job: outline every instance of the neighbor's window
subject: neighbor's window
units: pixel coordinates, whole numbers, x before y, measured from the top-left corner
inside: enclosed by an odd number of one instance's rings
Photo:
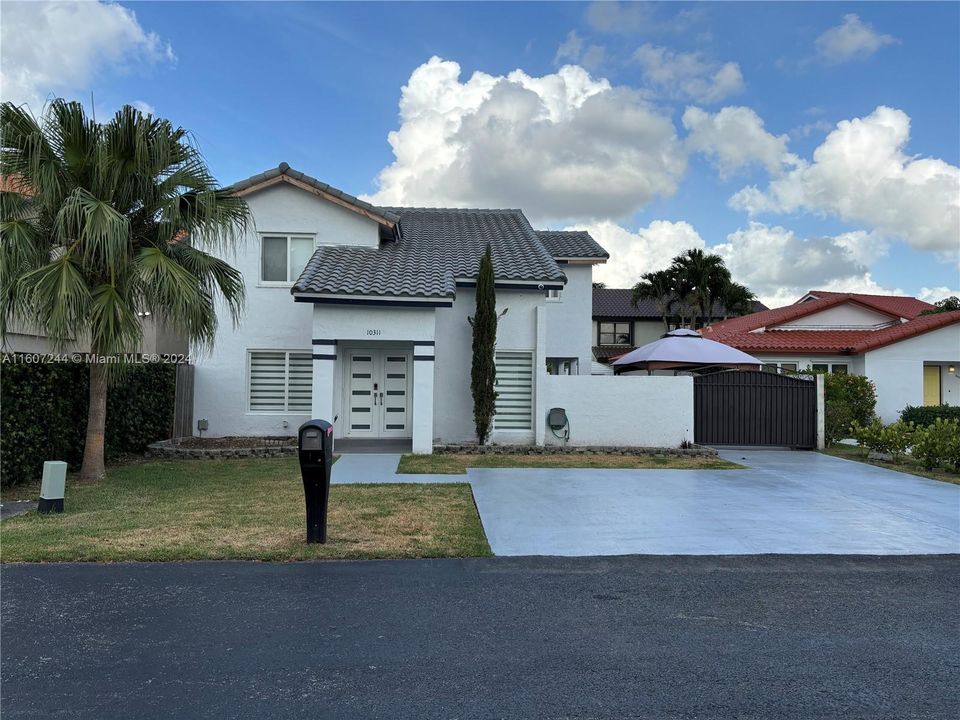
[[[261,281],[266,282],[291,283],[297,279],[311,257],[315,248],[315,242],[313,236],[291,235],[263,235],[262,240],[262,260]]]
[[[599,325],[599,345],[628,345],[632,343],[631,322],[601,322]]]
[[[578,358],[546,358],[546,369],[548,374],[553,375],[578,375]]]
[[[828,372],[829,370],[829,364],[813,364],[810,366],[813,371]]]
[[[848,364],[832,364],[832,372],[836,374],[848,374]]]
[[[312,353],[277,351],[251,351],[249,367],[249,407],[251,412],[294,412],[308,414],[312,411]]]
[[[781,370],[795,372],[798,370],[798,365],[795,363],[781,363],[780,366]]]

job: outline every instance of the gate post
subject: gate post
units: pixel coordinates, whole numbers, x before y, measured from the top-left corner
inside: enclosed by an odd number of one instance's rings
[[[819,373],[815,375],[816,385],[816,441],[818,450],[823,450],[825,447],[825,379],[823,374]]]

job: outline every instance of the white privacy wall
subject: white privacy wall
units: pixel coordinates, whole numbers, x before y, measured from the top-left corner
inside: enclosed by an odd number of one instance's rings
[[[570,446],[678,447],[683,440],[693,441],[693,376],[544,376],[540,378],[545,412],[554,407],[564,407],[570,424]],[[548,426],[543,431],[544,445],[561,445],[563,441],[555,437]]]

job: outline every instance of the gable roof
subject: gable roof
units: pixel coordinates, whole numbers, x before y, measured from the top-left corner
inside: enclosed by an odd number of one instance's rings
[[[593,307],[592,314],[594,318],[609,318],[660,319],[661,315],[657,308],[654,300],[650,298],[640,299],[635,307],[632,302],[633,288],[593,288]],[[720,302],[714,304],[712,317],[721,318],[725,315],[725,310]],[[758,301],[754,301],[753,306],[755,312],[768,309]]]
[[[293,293],[308,293],[399,297],[450,298],[455,297],[457,280],[468,282],[476,278],[480,260],[488,242],[491,246],[495,276],[498,282],[562,285],[567,279],[521,211],[515,209],[406,208],[378,208],[397,218],[399,233],[396,240],[381,243],[379,247],[325,246],[318,248],[292,289]]]
[[[315,178],[293,169],[286,162],[282,162],[279,166],[228,186],[237,196],[244,196],[283,182],[290,184],[317,195],[340,206],[369,218],[392,229],[399,219],[395,214],[376,207]]]
[[[704,328],[701,332],[706,337],[749,352],[799,352],[819,354],[858,354],[960,322],[960,311],[922,315],[918,313],[933,306],[917,299],[901,296],[885,296],[817,291],[810,291],[799,303],[721,322]],[[879,329],[829,330],[787,329],[779,330],[776,326],[846,303],[854,303],[888,315],[892,321],[904,320]]]
[[[857,304],[887,315],[893,319],[914,319],[925,309],[933,309],[932,305],[916,299],[899,296],[877,296],[853,293],[822,293],[823,298],[817,298],[810,292],[798,303],[716,323],[705,329],[709,336],[718,339],[722,336],[733,333],[747,332],[778,325],[811,315],[832,307],[848,303]]]
[[[609,259],[609,253],[595,241],[587,231],[536,231],[537,235],[552,256],[557,259]]]

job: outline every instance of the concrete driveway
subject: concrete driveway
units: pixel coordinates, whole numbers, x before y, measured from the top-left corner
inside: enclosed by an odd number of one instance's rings
[[[723,451],[723,457],[749,467],[742,470],[470,469],[468,475],[491,548],[498,555],[547,555],[580,556],[632,554],[681,554],[714,555],[775,553],[897,555],[960,552],[960,487],[811,452],[765,451]]]

